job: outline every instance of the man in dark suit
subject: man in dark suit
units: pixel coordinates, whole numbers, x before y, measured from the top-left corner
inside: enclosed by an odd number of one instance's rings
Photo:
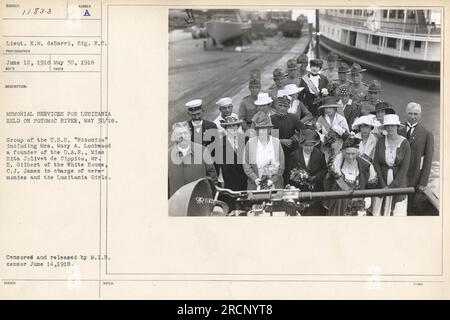
[[[316,146],[320,143],[320,139],[317,133],[313,130],[309,129],[304,129],[301,134],[300,147],[291,153],[288,163],[287,170],[289,173],[289,185],[303,189],[302,185],[292,174],[292,169],[301,169],[307,172],[309,177],[307,178],[308,182],[312,185],[312,189],[304,190],[305,191],[323,191],[323,180],[327,170],[327,166],[324,155]],[[309,208],[301,215],[324,215],[325,211],[320,201],[316,201],[311,203]]]
[[[320,97],[328,95],[328,79],[324,76],[319,73],[323,65],[322,60],[318,59],[311,59],[310,64],[310,73],[304,75],[301,79],[299,87],[303,87],[304,89],[299,95],[299,100],[303,102],[314,116],[318,116],[318,108],[320,105]]]
[[[210,145],[215,139],[218,134],[218,132],[216,124],[210,121],[203,119],[203,115],[202,100],[197,99],[187,102],[185,105],[191,118],[191,119],[188,123],[191,130],[191,141],[196,143],[201,144],[206,147]]]
[[[406,127],[401,130],[400,133],[407,138],[410,143],[411,151],[411,157],[409,169],[407,174],[408,186],[417,188],[418,191],[423,191],[427,185],[430,174],[434,149],[434,137],[432,133],[420,124],[421,112],[421,108],[420,104],[411,101],[407,106],[406,111],[408,120],[406,123]],[[408,196],[408,215],[428,215],[431,213],[429,208],[427,208],[427,202],[422,193],[415,193],[415,194]]]

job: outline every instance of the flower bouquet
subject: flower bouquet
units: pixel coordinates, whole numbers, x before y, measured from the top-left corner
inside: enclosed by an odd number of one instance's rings
[[[331,148],[334,142],[335,143],[336,141],[336,137],[333,133],[332,135],[329,131],[324,137],[324,139],[323,146],[327,148]]]
[[[297,168],[295,168],[290,171],[290,180],[294,182],[297,187],[303,191],[310,191],[314,189],[314,185],[309,181],[311,181],[311,177],[309,175],[305,170]]]
[[[347,209],[345,212],[345,215],[350,216],[361,216],[366,214],[366,204],[364,200],[365,199],[351,199],[348,204]]]
[[[275,163],[270,162],[264,166],[262,170],[262,173],[258,189],[263,190],[265,190],[273,188],[273,184],[271,182],[271,177],[277,173],[279,168],[279,164],[275,162]]]

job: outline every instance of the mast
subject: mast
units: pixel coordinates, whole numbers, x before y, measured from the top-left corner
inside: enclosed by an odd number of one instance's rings
[[[320,31],[319,24],[319,11],[317,8],[315,11],[315,17],[316,41],[316,46],[315,50],[316,58],[320,58],[319,39],[320,39],[319,34],[319,29]]]

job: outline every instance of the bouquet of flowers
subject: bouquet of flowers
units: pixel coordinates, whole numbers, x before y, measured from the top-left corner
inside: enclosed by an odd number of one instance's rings
[[[310,182],[311,180],[309,179],[311,179],[309,175],[305,170],[297,168],[295,168],[290,171],[290,180],[294,182],[297,187],[303,191],[309,191],[314,189],[314,185]]]
[[[261,179],[259,185],[259,189],[263,190],[266,189],[270,189],[274,186],[271,184],[269,184],[269,181],[272,177],[274,175],[278,172],[279,167],[279,163],[274,163],[270,162],[264,166],[262,170],[262,172]]]
[[[336,142],[336,136],[330,132],[328,132],[324,137],[324,139],[323,144],[324,148],[331,149],[333,143]]]
[[[365,215],[365,203],[364,199],[351,199],[348,204],[347,209],[345,212],[345,215],[350,216],[356,216]]]

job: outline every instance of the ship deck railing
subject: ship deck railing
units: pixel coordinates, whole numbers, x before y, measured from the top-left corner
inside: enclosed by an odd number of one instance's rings
[[[391,21],[380,21],[380,28],[376,31],[383,32],[401,35],[408,34],[412,36],[416,36],[434,38],[439,38],[441,34],[441,29],[440,25],[421,25],[414,23],[407,23]],[[366,30],[370,30],[367,26],[367,19],[359,18],[345,18],[323,14],[320,14],[320,17],[324,18],[331,21],[344,25],[355,27]]]

